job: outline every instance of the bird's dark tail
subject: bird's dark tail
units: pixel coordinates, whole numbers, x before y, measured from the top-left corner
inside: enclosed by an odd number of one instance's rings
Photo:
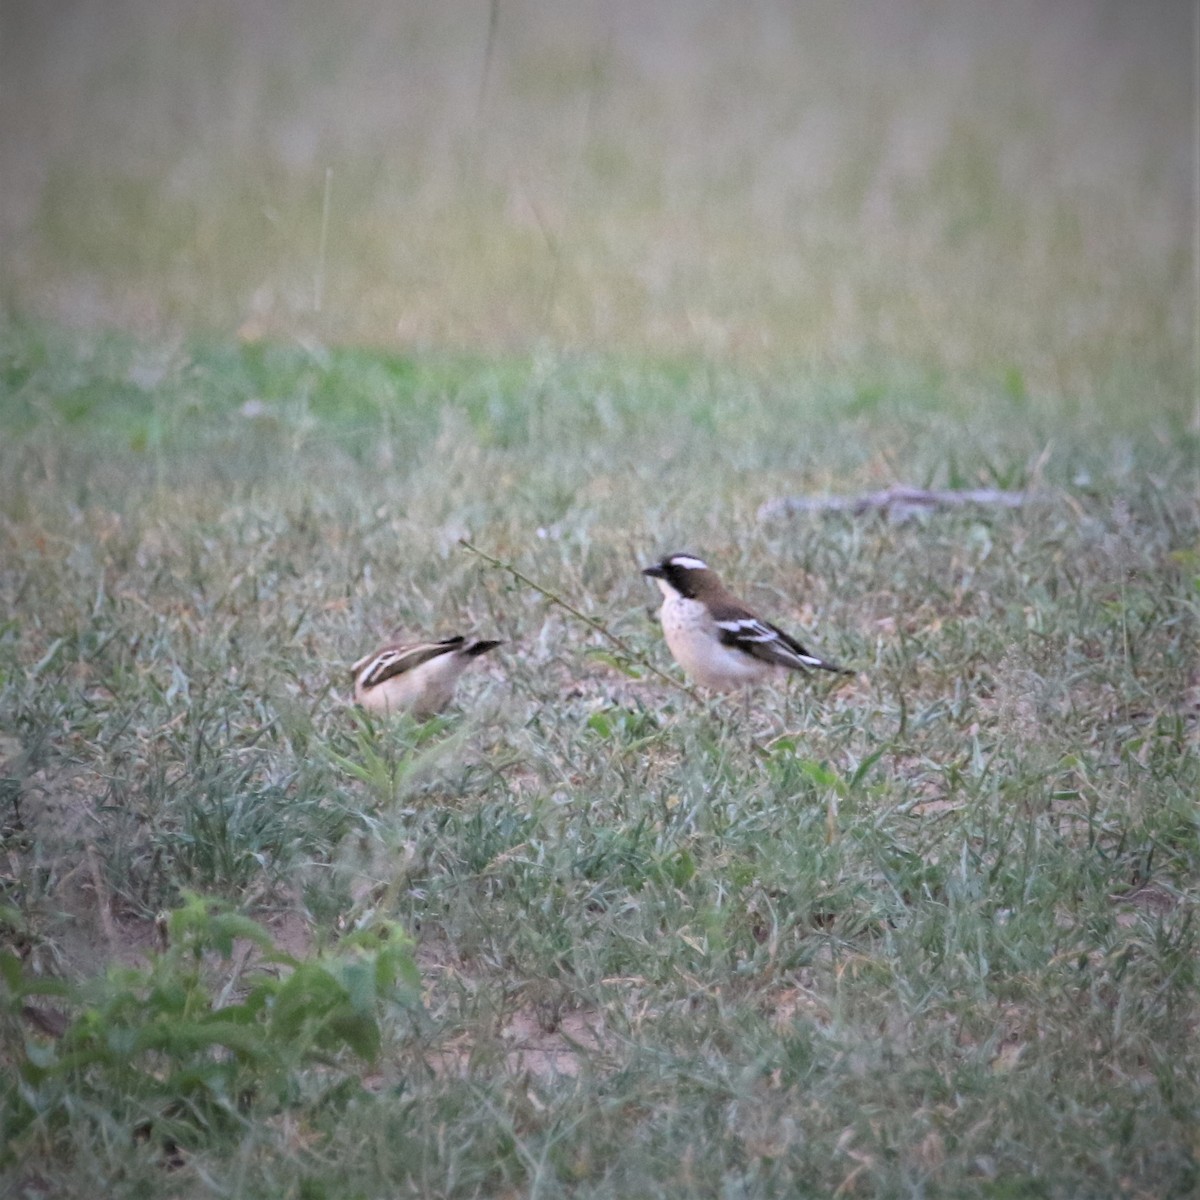
[[[483,654],[504,643],[499,640],[478,640],[465,648],[462,652],[466,657],[475,657]]]

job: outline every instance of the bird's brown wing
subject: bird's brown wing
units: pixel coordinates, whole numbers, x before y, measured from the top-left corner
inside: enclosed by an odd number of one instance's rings
[[[390,678],[412,670],[433,659],[461,648],[466,640],[461,635],[436,642],[385,646],[359,660],[351,668],[355,679],[362,688],[371,688]]]
[[[713,613],[721,644],[736,648],[762,661],[796,670],[819,669],[842,673],[853,673],[833,662],[812,654],[797,640],[773,624],[755,616],[747,610],[734,606],[724,606]]]

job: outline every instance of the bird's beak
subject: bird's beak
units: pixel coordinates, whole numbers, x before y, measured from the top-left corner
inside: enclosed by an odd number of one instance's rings
[[[665,574],[661,566],[657,564],[646,568],[642,571],[642,575],[654,578],[663,578]]]

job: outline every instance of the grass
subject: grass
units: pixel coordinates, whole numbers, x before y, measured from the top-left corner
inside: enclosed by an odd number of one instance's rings
[[[5,913],[29,977],[83,979],[151,943],[154,917],[193,889],[235,903],[304,956],[383,916],[414,932],[425,1000],[422,1020],[385,1020],[376,1074],[350,1092],[264,1090],[250,1113],[187,1145],[169,1179],[184,1194],[705,1195],[730,1194],[1183,1195],[1195,1186],[1197,786],[1195,446],[1185,410],[1144,419],[1029,403],[998,382],[973,414],[951,384],[883,377],[863,416],[841,385],[740,369],[566,358],[487,360],[198,345],[177,351],[150,391],[132,383],[148,347],[132,340],[21,329],[8,333],[4,515]],[[758,694],[749,714],[614,669],[607,640],[457,544],[466,533],[669,669],[637,564],[672,546],[700,548],[761,603],[863,673],[841,686],[817,679]],[[346,707],[345,663],[391,625],[501,635],[508,648],[464,683],[462,710],[427,726],[376,723]],[[71,1120],[23,1134],[7,1164],[9,1184],[36,1194],[135,1193],[162,1184],[162,1148],[88,1119],[84,1081]],[[901,464],[910,480],[1036,487],[1041,500],[1014,511],[945,512],[902,524],[836,514],[757,524],[758,503],[791,490],[869,490]],[[780,419],[814,432],[803,444],[780,445]],[[10,1023],[10,1056],[34,1033]]]
[[[537,6],[299,5],[286,23],[269,6],[115,3],[64,17],[15,8],[1,16],[0,306],[0,1190],[22,1196],[661,1196],[1184,1197],[1197,1191],[1200,513],[1198,499],[1189,29],[1181,6],[894,4],[743,8],[736,29],[704,6]],[[751,705],[695,699],[644,667],[673,674],[640,565],[682,548],[705,554],[746,597],[860,673],[760,690]],[[397,625],[424,636],[462,631],[506,641],[463,679],[459,707],[428,724],[377,721],[349,706],[346,666]],[[865,493],[894,483],[1030,491],[1020,509],[952,509],[905,521],[838,512],[761,518],[761,505],[789,494]]]

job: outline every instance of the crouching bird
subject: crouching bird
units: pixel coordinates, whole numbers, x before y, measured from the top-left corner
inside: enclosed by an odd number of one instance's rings
[[[427,717],[443,709],[452,700],[459,677],[471,661],[501,644],[495,640],[477,640],[469,642],[461,635],[436,641],[412,643],[390,642],[353,664],[355,702],[370,710],[386,714],[405,710],[418,717]]]
[[[642,572],[655,580],[664,597],[660,616],[667,645],[676,661],[697,685],[719,691],[730,691],[755,685],[789,670],[819,669],[844,674],[856,673],[811,652],[783,630],[759,617],[727,590],[717,574],[702,560],[689,554],[671,554]]]

